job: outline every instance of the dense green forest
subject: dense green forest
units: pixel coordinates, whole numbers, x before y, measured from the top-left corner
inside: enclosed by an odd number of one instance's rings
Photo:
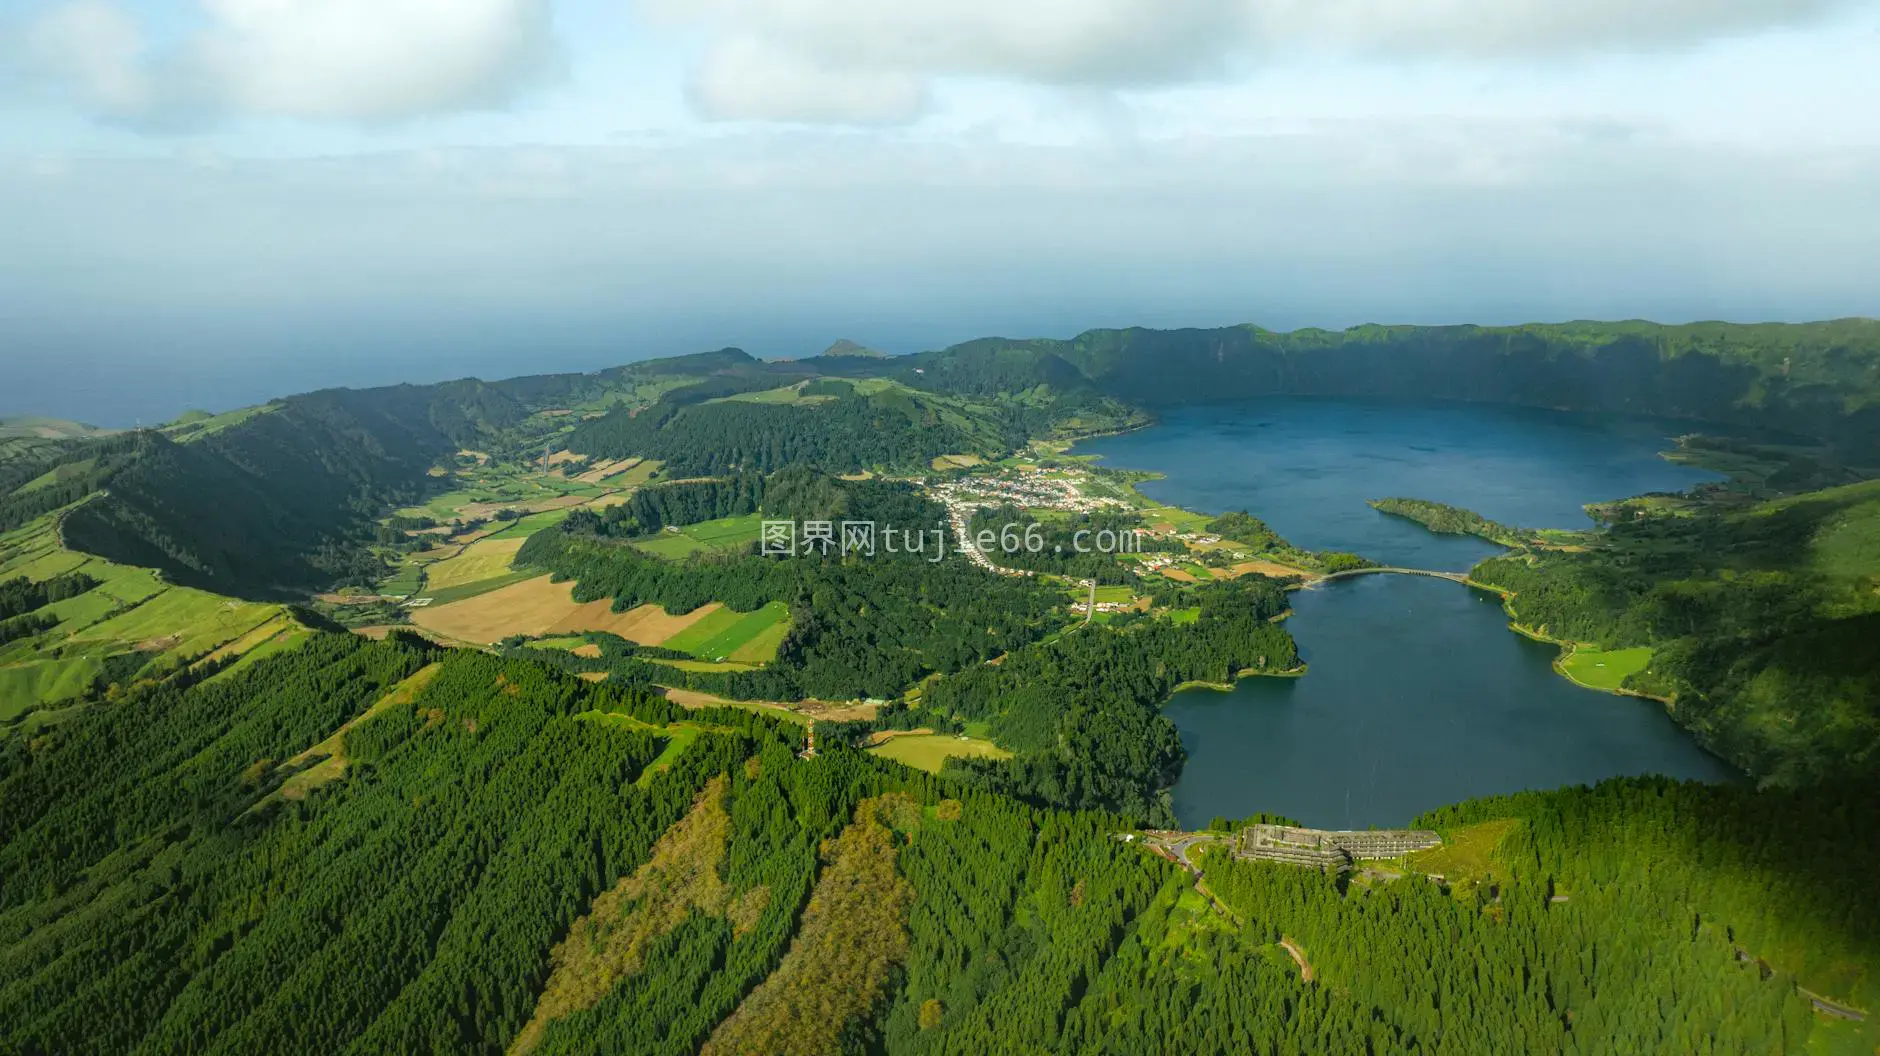
[[[435,519],[389,513],[439,493],[434,467],[532,460],[552,446],[589,456],[659,458],[661,482],[532,530],[514,562],[573,582],[576,601],[790,610],[773,663],[661,665],[689,655],[590,632],[591,651],[446,650],[399,631],[376,643],[283,614],[272,647],[179,657],[161,681],[131,679],[0,725],[0,1054],[649,1052],[1874,1053],[1880,998],[1874,763],[1880,738],[1880,483],[1766,497],[1845,477],[1880,453],[1880,323],[1857,320],[1797,326],[1598,324],[1295,331],[1096,331],[1065,342],[987,339],[907,358],[840,354],[765,364],[734,348],[582,374],[312,393],[153,430],[0,440],[0,534],[16,529],[230,596],[287,596],[382,576],[372,546],[404,546]],[[839,479],[869,468],[927,477],[938,454],[1004,455],[1033,442],[1139,421],[1138,411],[1269,393],[1439,398],[1668,416],[1808,436],[1829,446],[1817,463],[1747,439],[1694,440],[1691,450],[1770,465],[1745,496],[1617,502],[1579,548],[1541,549],[1516,530],[1437,504],[1382,499],[1379,509],[1522,547],[1477,567],[1525,629],[1560,639],[1653,651],[1627,688],[1670,699],[1673,717],[1762,780],[1728,787],[1632,779],[1458,804],[1419,820],[1447,837],[1444,849],[1335,876],[1202,853],[1205,881],[1121,835],[1174,822],[1166,793],[1186,755],[1161,705],[1178,686],[1300,671],[1281,584],[1263,577],[1145,587],[1154,610],[1086,624],[1067,613],[1064,579],[990,574],[956,558],[945,511],[906,481]],[[726,549],[660,558],[629,544],[663,528],[758,512],[791,519],[864,520],[903,534],[901,550],[771,557]],[[1011,758],[952,758],[931,775],[855,750],[869,732],[926,728],[993,739]],[[47,573],[0,583],[0,641],[39,633],[96,579]],[[741,701],[882,698],[874,719],[804,728],[746,707],[680,708],[654,681]],[[1129,582],[1116,563],[1058,552],[1076,530],[1128,527],[1127,516],[1092,513],[1042,525],[1040,550],[1005,562],[1047,576]],[[1246,511],[1219,516],[1205,530],[1297,567],[1331,572],[1364,559],[1299,551]]]
[[[1125,822],[1102,812],[1061,812],[977,788],[972,775],[930,777],[833,744],[802,760],[798,728],[734,708],[686,712],[640,689],[588,684],[527,661],[333,634],[246,668],[196,682],[144,687],[35,735],[0,741],[0,1053],[199,1053],[1182,1052],[1188,1053],[1867,1052],[1872,1028],[1813,1013],[1806,991],[1873,1008],[1877,980],[1872,789],[1780,793],[1635,779],[1461,804],[1421,820],[1452,837],[1437,883],[1401,866],[1346,877],[1205,856],[1206,884],[1115,835]]]
[[[178,583],[244,596],[273,596],[377,574],[377,561],[364,551],[384,506],[413,500],[423,493],[431,466],[483,431],[519,421],[521,406],[475,382],[440,386],[328,391],[286,399],[219,430],[179,439],[153,429],[61,446],[55,462],[31,467],[54,479],[41,486],[16,490],[0,503],[0,527],[8,528],[77,502],[61,521],[68,546],[120,562],[161,569]]]
[[[1445,399],[1580,411],[1649,415],[1744,426],[1824,439],[1847,447],[1847,461],[1871,465],[1880,454],[1880,320],[1849,319],[1805,324],[1582,322],[1512,326],[1361,326],[1342,331],[1307,329],[1281,333],[1250,325],[1207,330],[1094,330],[1067,340],[983,340],[878,364],[903,381],[949,391],[993,383],[1013,392],[1036,384],[1068,389],[1083,385],[1137,406],[1155,408],[1274,395],[1362,396]]]
[[[1504,546],[1515,547],[1524,545],[1532,540],[1532,533],[1487,519],[1469,510],[1423,499],[1394,497],[1367,501],[1369,506],[1384,513],[1414,521],[1435,533],[1474,535]]]
[[[1299,664],[1292,637],[1274,619],[1288,608],[1284,593],[1272,579],[1248,576],[1195,589],[1198,617],[1187,624],[1142,617],[1086,627],[1009,653],[996,665],[980,665],[928,684],[922,694],[923,709],[986,725],[998,742],[1018,752],[1010,761],[954,759],[947,764],[973,783],[1045,805],[1111,810],[1141,824],[1174,825],[1163,791],[1178,775],[1185,756],[1177,729],[1161,712],[1162,703],[1183,682],[1230,684],[1243,673],[1289,671]]]
[[[1510,327],[1381,327],[1277,333],[1260,329],[1092,331],[1070,340],[981,340],[910,357],[827,355],[795,362],[763,363],[736,349],[643,362],[594,373],[315,392],[234,414],[180,422],[164,431],[51,440],[16,438],[0,463],[0,531],[97,494],[66,517],[73,546],[117,560],[160,568],[179,582],[251,597],[370,579],[382,570],[369,552],[376,517],[427,489],[426,469],[463,447],[520,451],[547,436],[581,454],[665,459],[669,478],[806,463],[837,473],[879,466],[919,467],[941,453],[1002,454],[1034,437],[1110,428],[1143,420],[1132,410],[1278,394],[1435,398],[1676,417],[1813,437],[1839,446],[1840,461],[1861,466],[1880,458],[1880,322],[1847,320],[1799,325],[1588,323]],[[570,405],[607,406],[562,432],[530,416]],[[795,401],[767,402],[760,394],[807,381]],[[865,387],[816,382],[818,378],[862,379]]]
[[[756,473],[738,473],[729,478],[669,484],[637,490],[623,503],[612,505],[599,512],[580,508],[570,515],[571,525],[565,530],[617,538],[626,538],[653,533],[668,525],[681,525],[756,512],[763,508],[766,477]]]
[[[555,529],[533,535],[517,555],[517,564],[542,568],[575,582],[577,600],[613,598],[616,611],[651,602],[680,614],[716,600],[744,613],[774,601],[786,603],[795,618],[774,663],[760,670],[693,676],[691,684],[747,699],[894,697],[932,673],[958,671],[1035,640],[1062,624],[1063,593],[1030,580],[990,576],[958,558],[933,559],[953,542],[942,538],[945,511],[903,484],[783,475],[785,486],[770,493],[800,516],[871,521],[883,543],[873,556],[811,550],[792,558],[739,554],[697,555],[680,563],[656,558],[592,533],[588,520],[571,518]],[[918,541],[920,553],[885,549],[888,532]],[[822,497],[820,508],[801,506],[790,491]]]
[[[1611,647],[1649,645],[1654,649],[1649,669],[1631,677],[1632,688],[1674,698],[1673,715],[1714,750],[1764,778],[1791,785],[1871,773],[1880,752],[1880,482],[1869,482],[1741,507],[1708,505],[1675,512],[1656,511],[1649,503],[1621,504],[1614,523],[1584,550],[1534,550],[1489,560],[1472,573],[1476,579],[1514,592],[1509,607],[1518,622],[1549,636]]]
[[[1294,567],[1329,574],[1373,567],[1375,562],[1359,555],[1341,551],[1306,551],[1288,542],[1262,520],[1243,510],[1227,512],[1207,523],[1206,531],[1247,547],[1254,555],[1270,559]]]
[[[898,387],[867,394],[852,391],[813,402],[780,403],[734,400],[695,401],[684,391],[669,394],[653,407],[642,410],[619,409],[576,428],[565,441],[576,452],[604,457],[640,456],[663,460],[669,474],[685,476],[744,470],[768,472],[793,463],[811,465],[833,472],[849,472],[874,467],[924,467],[932,458],[946,453],[998,454],[1024,443],[1027,433],[1023,415],[1001,411],[984,414],[970,426],[959,414],[924,395]]]

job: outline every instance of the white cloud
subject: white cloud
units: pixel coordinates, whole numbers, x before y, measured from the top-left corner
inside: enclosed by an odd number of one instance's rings
[[[78,0],[53,9],[27,27],[24,37],[24,59],[34,73],[62,84],[86,105],[109,114],[136,113],[151,104],[152,88],[143,70],[145,45],[139,26],[119,7],[104,0]]]
[[[869,124],[902,121],[919,114],[926,106],[926,92],[920,77],[896,70],[853,67],[821,62],[757,38],[737,38],[711,49],[689,92],[697,108],[706,113],[762,120],[801,120],[838,123]]]
[[[93,392],[125,422],[199,402],[211,381],[229,406],[318,385],[600,367],[633,357],[739,344],[761,354],[810,354],[842,334],[907,352],[990,333],[1068,335],[1093,325],[1345,325],[1361,322],[1496,322],[1595,317],[1791,319],[1873,314],[1880,263],[1880,147],[1813,145],[1773,150],[1515,119],[1305,122],[1282,134],[1038,146],[788,130],[609,148],[466,149],[199,164],[188,158],[73,157],[59,177],[1,153],[0,349],[17,352],[5,394],[22,410],[48,411]]]
[[[551,66],[550,0],[199,0],[201,20],[194,32],[158,51],[148,46],[144,32],[126,7],[108,0],[64,0],[28,24],[27,61],[42,81],[64,87],[95,112],[121,119],[156,122],[229,115],[275,116],[313,120],[376,121],[501,104]]]
[[[986,77],[1053,85],[1125,87],[1160,85],[1219,75],[1250,64],[1301,53],[1409,59],[1493,59],[1684,46],[1727,35],[1787,25],[1872,4],[1867,0],[1410,0],[954,0],[643,0],[646,11],[668,24],[703,25],[713,37],[693,98],[708,117],[727,118],[834,120],[917,115],[927,81],[948,76]]]
[[[541,70],[546,53],[549,12],[546,0],[204,0],[216,26],[197,45],[202,72],[230,105],[242,111],[321,119],[379,119],[487,104],[504,99],[519,83]]]

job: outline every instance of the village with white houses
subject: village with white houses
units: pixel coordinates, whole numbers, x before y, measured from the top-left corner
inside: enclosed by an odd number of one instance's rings
[[[977,511],[1007,506],[1034,513],[1088,514],[1141,512],[1144,516],[1138,531],[1144,539],[1179,541],[1181,550],[1100,547],[1100,551],[1117,554],[1121,566],[1139,581],[1145,581],[1143,588],[1096,587],[1087,580],[1074,581],[1081,596],[1069,605],[1071,612],[1088,617],[1140,610],[1146,602],[1139,592],[1160,578],[1193,583],[1255,571],[1286,572],[1246,552],[1233,542],[1203,529],[1209,518],[1185,510],[1154,505],[1132,489],[1078,468],[1020,463],[924,483],[927,494],[945,507],[961,552],[969,560],[993,573],[1009,576],[1034,576],[1034,570],[1007,567],[982,550],[969,527]]]

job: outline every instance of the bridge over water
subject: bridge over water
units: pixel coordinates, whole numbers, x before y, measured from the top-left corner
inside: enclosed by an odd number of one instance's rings
[[[1304,583],[1301,589],[1311,589],[1319,584],[1334,580],[1366,575],[1385,574],[1412,575],[1443,579],[1468,585],[1471,581],[1466,573],[1386,566],[1355,569],[1332,573]]]

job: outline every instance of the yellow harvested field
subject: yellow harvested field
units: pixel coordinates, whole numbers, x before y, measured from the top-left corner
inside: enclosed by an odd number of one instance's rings
[[[658,645],[720,607],[715,602],[683,616],[670,616],[657,606],[642,606],[624,613],[613,613],[609,599],[581,604],[572,599],[573,582],[551,583],[549,576],[544,575],[456,602],[413,609],[412,618],[418,626],[456,640],[480,645],[494,643],[517,633],[534,637],[594,631],[612,633],[641,645]]]
[[[595,464],[586,472],[574,478],[582,483],[597,484],[608,477],[630,470],[644,461],[638,457],[617,460],[604,460]]]
[[[464,548],[455,556],[430,564],[426,571],[426,590],[439,590],[502,576],[509,571],[511,562],[526,540],[522,538],[481,540]]]
[[[664,692],[667,699],[683,707],[696,708],[719,706],[730,702],[726,699],[699,691],[677,688],[669,688]]]
[[[1163,568],[1160,573],[1166,577],[1183,583],[1194,583],[1199,582],[1195,576],[1183,570],[1174,568]]]
[[[773,701],[734,700],[699,691],[680,688],[664,688],[667,699],[685,708],[696,709],[715,707],[732,707],[758,711],[806,724],[811,721],[790,704]]]
[[[812,698],[798,703],[796,710],[817,721],[837,722],[873,720],[878,714],[879,706],[874,704],[851,702],[831,703]]]
[[[922,727],[917,729],[905,730],[884,730],[876,731],[867,738],[867,747],[875,747],[901,736],[932,736],[935,732],[930,728]]]
[[[585,658],[597,658],[601,656],[601,650],[599,645],[590,642],[576,647],[571,651],[573,655]]]
[[[601,601],[582,606],[582,610],[591,610],[598,606],[598,611],[582,611],[550,629],[550,633],[572,633],[590,630],[609,632],[639,645],[660,645],[722,607],[718,602],[710,603],[684,615],[670,616],[658,605],[643,605],[623,613],[610,612],[610,602]]]
[[[1307,579],[1318,578],[1314,573],[1270,561],[1257,560],[1234,564],[1230,570],[1237,575],[1260,574],[1275,578],[1295,577]]]

